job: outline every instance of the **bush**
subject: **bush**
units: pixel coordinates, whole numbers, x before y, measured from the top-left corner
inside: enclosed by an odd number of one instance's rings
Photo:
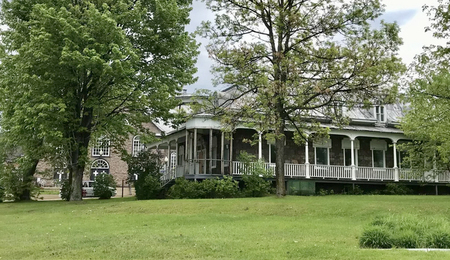
[[[401,230],[395,234],[393,239],[393,243],[396,247],[403,248],[418,248],[420,244],[420,238],[418,234],[412,230]]]
[[[30,197],[36,197],[39,190],[37,186],[32,181],[33,176],[27,176],[26,172],[27,172],[29,166],[25,160],[21,158],[13,163],[0,164],[0,186],[3,190],[0,195],[0,200],[20,201],[26,191],[29,191]]]
[[[189,181],[183,178],[177,178],[174,185],[169,189],[169,197],[175,199],[180,199],[189,198],[193,199],[197,198],[201,198],[201,192],[199,188],[199,183],[195,181]]]
[[[60,195],[62,200],[70,201],[70,191],[71,187],[69,183],[69,180],[65,179],[61,184]]]
[[[360,239],[360,247],[385,248],[389,247],[408,248],[450,248],[450,230],[448,220],[441,218],[431,218],[421,217],[414,215],[407,214],[399,216],[392,215],[381,217],[377,217],[365,231]]]
[[[97,175],[95,179],[93,190],[94,190],[94,195],[99,197],[99,199],[109,199],[111,198],[113,194],[113,190],[117,189],[116,188],[116,183],[113,176],[110,174],[104,173],[100,173],[102,174]]]
[[[134,182],[136,193],[136,198],[139,200],[154,199],[158,198],[162,190],[160,181],[161,175],[160,171],[162,166],[162,154],[156,154],[148,150],[144,150],[139,153],[136,157],[130,157],[126,158],[128,165],[128,175],[129,173],[128,182]],[[136,174],[137,178],[134,177]]]
[[[429,233],[426,238],[426,247],[429,248],[450,248],[450,233],[440,230],[436,230],[429,232]]]
[[[374,226],[364,231],[360,239],[359,243],[361,247],[376,248],[392,248],[393,245],[392,240],[390,233],[382,227],[376,226]]]
[[[389,183],[386,186],[385,190],[383,192],[384,194],[391,195],[404,195],[411,194],[412,192],[412,190],[404,185],[403,184]]]
[[[234,180],[231,176],[223,176],[223,178],[221,179],[217,178],[216,181],[215,197],[218,198],[229,198],[238,197],[239,191],[239,189],[238,182]]]
[[[243,191],[245,196],[250,197],[261,197],[265,196],[270,193],[271,187],[271,183],[268,179],[271,175],[269,171],[265,167],[264,162],[260,161],[256,161],[256,157],[245,152],[241,152],[238,159],[243,163],[240,172],[243,172],[242,180],[244,185]]]
[[[201,182],[191,181],[181,178],[176,179],[175,183],[169,190],[169,197],[175,199],[182,199],[186,198],[190,199],[207,198],[230,198],[239,196],[239,190],[237,181],[233,180],[231,176],[224,176],[223,179],[215,178],[217,179],[208,179]]]

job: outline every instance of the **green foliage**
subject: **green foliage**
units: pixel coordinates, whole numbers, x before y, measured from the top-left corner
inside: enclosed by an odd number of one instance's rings
[[[229,198],[238,197],[239,195],[239,189],[238,182],[234,180],[231,176],[223,176],[223,178],[217,178],[216,180],[215,195],[216,198]]]
[[[359,243],[361,247],[377,248],[391,248],[393,245],[392,238],[390,237],[390,233],[381,227],[377,226],[366,229],[365,231],[364,231],[359,241]]]
[[[420,174],[434,168],[448,170],[450,166],[450,141],[448,129],[450,129],[450,75],[449,71],[450,65],[450,50],[448,45],[432,45],[423,47],[424,50],[413,62],[407,89],[406,101],[410,106],[401,122],[401,128],[408,137],[414,140],[408,144],[404,145],[403,149],[408,152],[408,162],[412,168],[420,170]],[[427,29],[433,33],[433,37],[440,39],[447,39],[450,34],[448,0],[439,1],[437,6],[423,6],[430,18],[431,24]]]
[[[160,171],[162,166],[162,154],[157,154],[149,150],[142,150],[137,156],[133,157],[129,156],[126,160],[128,164],[128,182],[134,182],[136,193],[136,197],[138,200],[153,199],[157,199],[161,191],[161,184],[160,179],[161,175]],[[135,175],[138,175],[136,180]]]
[[[398,47],[402,42],[398,35],[399,29],[397,24],[382,23],[377,31],[369,22],[375,20],[384,12],[379,0],[363,1],[305,1],[300,4],[295,1],[206,0],[208,7],[217,14],[214,24],[206,21],[198,32],[211,40],[207,48],[209,53],[217,62],[213,70],[217,77],[214,83],[233,86],[235,91],[228,91],[227,96],[217,97],[226,102],[215,102],[218,93],[211,92],[201,111],[218,115],[227,129],[246,121],[260,131],[267,132],[266,137],[274,140],[278,156],[276,171],[277,196],[285,196],[283,163],[285,137],[284,132],[288,126],[295,130],[294,141],[302,144],[307,138],[307,132],[314,132],[320,135],[327,135],[328,128],[321,127],[319,122],[304,119],[318,113],[330,118],[338,125],[346,124],[349,120],[339,112],[341,105],[351,108],[357,105],[369,104],[374,101],[392,102],[397,93],[395,81],[405,68],[397,56]],[[249,35],[250,41],[242,35]]]
[[[187,180],[183,178],[176,179],[175,183],[169,190],[169,198],[179,199],[190,198],[188,199],[207,198],[228,198],[239,197],[239,191],[238,182],[234,180],[231,176],[224,176],[221,180],[220,178],[203,180],[202,182],[192,181]]]
[[[35,197],[38,192],[38,188],[32,180],[32,176],[27,176],[26,173],[28,169],[25,164],[17,165],[12,162],[8,162],[0,165],[0,188],[3,190],[0,193],[0,200],[6,200],[19,201],[23,199],[24,192],[29,192],[31,197]],[[24,198],[27,200],[29,198]]]
[[[0,66],[0,109],[2,113],[2,131],[18,145],[24,147],[27,154],[54,160],[56,148],[62,151],[60,157],[73,174],[71,200],[81,200],[81,180],[89,154],[88,148],[91,137],[107,136],[118,149],[128,136],[137,132],[149,132],[143,125],[155,119],[166,120],[174,117],[170,111],[180,102],[174,97],[181,91],[183,86],[194,82],[196,47],[195,39],[185,31],[185,25],[189,23],[190,1],[165,0],[161,2],[153,0],[120,0],[116,1],[102,0],[70,1],[66,0],[44,1],[33,1],[14,0],[3,1],[0,15],[2,20]]]
[[[393,247],[402,248],[450,248],[450,222],[445,218],[433,218],[407,214],[403,215],[390,215],[382,217],[378,217],[373,220],[370,226],[365,229],[359,241],[361,247],[378,248],[389,248]]]
[[[93,190],[94,190],[94,196],[98,196],[100,200],[101,199],[110,199],[112,196],[116,188],[116,183],[113,176],[110,174],[104,173],[100,173],[102,174],[97,175],[95,179]]]
[[[69,180],[65,179],[61,184],[60,195],[62,200],[70,201],[70,191],[72,188],[69,182]]]
[[[412,190],[405,185],[401,184],[393,183],[388,183],[386,186],[386,187],[383,192],[384,194],[391,195],[405,195],[412,194]]]
[[[194,199],[197,198],[201,198],[201,193],[199,187],[199,183],[195,181],[190,181],[183,178],[177,178],[174,185],[170,187],[169,192],[169,197],[175,199],[179,199],[190,198]],[[210,190],[208,187],[208,191]]]
[[[243,173],[242,178],[244,185],[243,191],[245,196],[250,197],[261,197],[265,196],[270,193],[271,187],[271,182],[267,179],[272,176],[269,171],[265,167],[264,162],[260,161],[256,161],[256,157],[247,153],[248,152],[242,152],[239,156],[238,160],[244,164],[239,170]]]

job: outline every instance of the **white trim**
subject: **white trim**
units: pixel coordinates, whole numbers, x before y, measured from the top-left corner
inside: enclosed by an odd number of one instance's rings
[[[91,169],[110,169],[110,167],[108,161],[107,161],[103,159],[97,159],[93,161],[91,165]],[[104,163],[105,167],[98,166],[98,164],[99,162]]]
[[[140,137],[141,136],[137,135],[133,137],[132,146],[132,156],[136,157],[139,153],[145,149],[145,145],[144,144],[140,142]]]
[[[386,109],[384,105],[378,105],[374,106],[374,115],[375,119],[379,122],[386,122]]]

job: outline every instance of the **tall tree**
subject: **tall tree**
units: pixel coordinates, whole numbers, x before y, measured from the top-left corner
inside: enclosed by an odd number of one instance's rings
[[[81,184],[88,156],[88,146],[92,138],[105,135],[117,144],[121,144],[127,135],[136,129],[144,131],[143,123],[156,119],[167,119],[171,117],[169,110],[179,102],[174,97],[187,84],[194,83],[195,59],[197,46],[192,36],[185,32],[185,26],[188,22],[191,0],[81,0],[14,0],[2,2],[1,20],[6,29],[1,32],[3,53],[1,60],[1,103],[3,131],[12,134],[19,134],[23,141],[19,145],[26,145],[31,132],[56,152],[55,146],[62,149],[67,160],[72,190],[70,200],[81,200]]]
[[[211,40],[207,49],[217,64],[213,69],[217,76],[216,83],[235,88],[220,106],[214,108],[214,112],[226,114],[224,122],[231,123],[230,119],[238,119],[245,122],[257,122],[259,130],[271,132],[267,138],[275,139],[277,196],[285,196],[284,169],[284,158],[285,130],[294,129],[294,139],[300,143],[307,139],[307,131],[322,133],[327,131],[312,119],[316,116],[328,116],[338,120],[341,116],[338,109],[344,102],[349,108],[358,103],[367,105],[377,96],[386,96],[389,91],[395,91],[394,81],[404,68],[396,53],[402,40],[398,37],[398,25],[381,22],[377,29],[372,29],[371,23],[382,14],[383,8],[379,0],[355,0],[351,1],[337,0],[316,0],[312,1],[296,0],[207,0],[207,6],[217,14],[214,23],[204,23],[200,32]]]
[[[415,141],[404,145],[403,148],[408,152],[407,161],[413,168],[420,170],[419,174],[424,171],[427,171],[433,168],[450,169],[450,77],[449,69],[450,67],[450,48],[446,46],[433,45],[424,47],[423,53],[417,55],[411,67],[406,98],[406,101],[409,105],[407,112],[401,123],[401,127],[405,134]],[[431,21],[431,25],[424,29],[431,32],[436,39],[444,40],[450,38],[450,1],[439,0],[437,6],[423,6]]]

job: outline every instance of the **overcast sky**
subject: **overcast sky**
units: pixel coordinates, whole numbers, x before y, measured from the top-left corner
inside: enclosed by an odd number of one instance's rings
[[[382,0],[386,6],[386,13],[380,18],[388,22],[392,22],[397,21],[401,29],[400,36],[403,40],[404,44],[400,49],[399,54],[405,64],[409,64],[413,59],[415,55],[421,52],[423,46],[440,43],[431,37],[431,32],[425,33],[424,27],[430,24],[427,15],[421,11],[424,4],[431,5],[436,5],[438,0]],[[212,77],[210,70],[212,62],[208,57],[205,48],[207,41],[206,39],[196,38],[202,44],[200,47],[200,53],[197,64],[198,70],[197,76],[199,80],[194,84],[185,88],[190,92],[197,90],[202,88],[213,89],[211,81]],[[214,17],[212,13],[206,9],[205,3],[198,0],[194,0],[193,9],[191,15],[191,23],[187,29],[193,31],[198,27],[203,20],[213,20]],[[443,45],[443,41],[439,42]]]

